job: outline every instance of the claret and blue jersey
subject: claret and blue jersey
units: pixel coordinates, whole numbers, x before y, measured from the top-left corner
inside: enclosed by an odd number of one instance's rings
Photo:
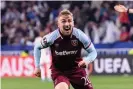
[[[95,59],[97,54],[95,49],[93,45],[89,39],[80,29],[74,28],[73,29],[72,34],[69,36],[64,36],[60,33],[59,29],[56,30],[50,33],[43,37],[42,41],[40,43],[36,44],[36,46],[34,48],[34,55],[36,63],[35,62],[36,66],[39,66],[39,56],[37,55],[40,55],[39,52],[37,54],[37,50],[38,52],[40,47],[40,49],[43,48],[49,47],[51,48],[52,60],[52,64],[51,68],[56,68],[60,70],[69,70],[74,68],[78,66],[77,61],[80,61],[81,59],[81,49],[83,48],[87,50],[88,52],[88,58],[87,56],[85,60],[90,61],[90,62],[94,60]]]

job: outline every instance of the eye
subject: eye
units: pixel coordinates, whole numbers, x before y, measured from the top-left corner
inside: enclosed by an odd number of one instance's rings
[[[64,23],[67,21],[63,20],[60,22]]]
[[[70,20],[69,18],[68,22],[72,22],[71,18]]]

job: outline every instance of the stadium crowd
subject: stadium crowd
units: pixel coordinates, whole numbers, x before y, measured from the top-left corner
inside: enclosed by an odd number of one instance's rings
[[[75,27],[77,27],[84,31],[90,38],[95,44],[102,43],[107,43],[122,42],[133,41],[133,14],[123,13],[119,13],[114,10],[114,5],[121,3],[128,7],[129,8],[133,8],[133,2],[131,1],[125,1],[127,2],[121,1],[120,2],[114,1],[90,1],[86,2],[80,1],[46,1],[48,2],[40,1],[2,1],[1,4],[1,44],[4,45],[33,45],[34,43],[35,38],[39,36],[42,36],[56,29],[56,22],[58,14],[62,9],[66,8],[70,10],[73,13],[74,17]]]

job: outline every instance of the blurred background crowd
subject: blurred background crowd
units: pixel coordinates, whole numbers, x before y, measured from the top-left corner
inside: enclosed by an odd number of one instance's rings
[[[1,4],[1,44],[4,45],[26,45],[30,46],[34,44],[34,39],[40,36],[42,36],[41,37],[56,29],[57,28],[56,23],[58,14],[61,10],[65,8],[70,10],[73,14],[74,17],[75,27],[79,28],[85,32],[92,41],[96,44],[103,43],[107,43],[124,42],[133,41],[133,14],[125,13],[119,13],[114,10],[114,5],[118,4],[122,4],[126,6],[128,8],[133,8],[133,2],[131,1],[107,1],[109,2],[103,1],[90,1],[86,2],[80,1],[73,2],[75,1],[45,1],[47,2],[41,1],[13,1],[15,2],[7,1],[2,1]]]

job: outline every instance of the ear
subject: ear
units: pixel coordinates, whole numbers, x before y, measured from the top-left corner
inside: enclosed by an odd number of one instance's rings
[[[58,21],[59,20],[55,21],[55,23],[58,27]]]
[[[56,19],[55,24],[58,26],[56,27],[60,27],[57,25],[59,24],[58,19],[57,17],[57,21]]]

